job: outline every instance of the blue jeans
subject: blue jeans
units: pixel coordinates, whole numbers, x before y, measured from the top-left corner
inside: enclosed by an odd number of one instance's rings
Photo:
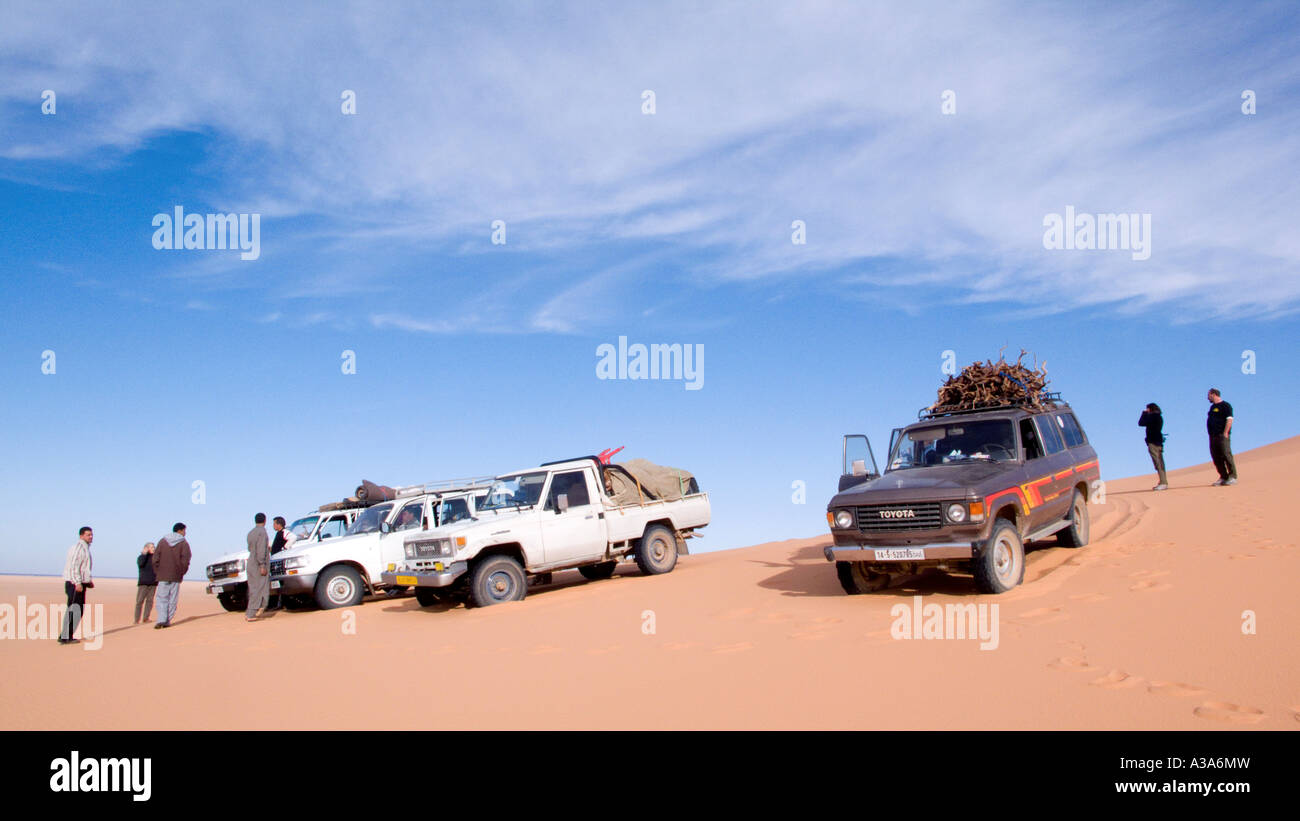
[[[180,582],[159,581],[157,588],[156,605],[158,622],[168,624],[172,621],[176,610],[180,589]]]

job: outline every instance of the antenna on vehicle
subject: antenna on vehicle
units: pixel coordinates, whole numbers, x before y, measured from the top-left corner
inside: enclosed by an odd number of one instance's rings
[[[612,457],[624,449],[625,449],[624,445],[614,449],[607,449],[599,453],[597,458],[601,464],[609,465],[611,462]]]

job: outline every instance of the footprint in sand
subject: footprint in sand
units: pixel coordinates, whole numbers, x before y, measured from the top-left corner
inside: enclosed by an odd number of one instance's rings
[[[1232,560],[1249,559],[1253,559],[1258,557],[1251,554],[1231,554],[1227,557]]]
[[[1217,701],[1206,701],[1193,710],[1194,714],[1205,719],[1231,723],[1246,723],[1251,724],[1261,722],[1265,717],[1265,712],[1256,708]]]
[[[751,642],[741,642],[736,644],[722,645],[713,648],[712,652],[716,654],[741,652],[751,650],[755,645]]]
[[[828,638],[830,634],[820,631],[804,631],[789,634],[789,637],[802,640],[822,640]]]
[[[1084,594],[1076,594],[1068,596],[1072,600],[1090,602],[1102,601],[1108,598],[1105,594],[1097,593],[1086,593]]]
[[[1296,721],[1300,722],[1300,706],[1293,706],[1289,709],[1291,709],[1293,713],[1293,717]]]
[[[1088,672],[1095,671],[1099,668],[1089,663],[1085,658],[1065,656],[1054,660],[1047,665],[1051,669],[1059,670],[1069,672]]]
[[[686,649],[696,646],[696,642],[674,642],[663,645],[665,650],[676,651]]]
[[[1108,674],[1090,682],[1093,685],[1109,689],[1120,689],[1129,688],[1141,684],[1143,680],[1141,677],[1131,675],[1125,672],[1118,670],[1112,670]]]
[[[787,621],[793,618],[791,614],[785,613],[770,613],[761,620],[765,623],[777,623]]]
[[[1036,625],[1050,623],[1063,620],[1068,617],[1060,606],[1039,608],[1022,613],[1015,617],[1015,621]]]
[[[533,648],[530,652],[531,655],[536,655],[549,654],[561,652],[561,648],[553,645],[540,645]]]
[[[1208,691],[1203,688],[1181,683],[1152,680],[1148,687],[1148,691],[1153,694],[1177,697],[1198,697],[1206,695]]]
[[[587,651],[587,655],[603,655],[615,652],[621,649],[621,645],[612,645],[602,648],[592,648]]]
[[[1173,585],[1158,582],[1150,579],[1139,582],[1130,587],[1130,591],[1147,592],[1157,592],[1171,589]]]
[[[1129,578],[1154,578],[1167,575],[1172,571],[1164,570],[1155,570],[1150,569],[1139,571],[1129,574]]]

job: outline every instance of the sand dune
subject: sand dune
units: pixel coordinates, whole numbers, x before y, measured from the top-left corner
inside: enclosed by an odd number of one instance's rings
[[[846,597],[821,553],[823,536],[687,557],[667,577],[642,577],[627,563],[611,581],[587,582],[569,571],[522,602],[480,610],[421,610],[413,598],[373,599],[353,610],[283,613],[256,624],[221,609],[200,583],[186,583],[175,628],[161,631],[129,625],[135,585],[127,581],[99,581],[90,601],[105,604],[106,635],[97,651],[32,640],[1,640],[0,728],[312,729],[331,728],[1152,728],[1300,728],[1300,595],[1300,536],[1290,515],[1300,497],[1300,437],[1238,455],[1240,485],[1216,489],[1208,464],[1171,472],[1169,492],[1150,494],[1150,476],[1110,482],[1105,503],[1093,505],[1093,544],[1079,551],[1047,546],[1029,553],[1025,585],[1003,596],[977,596],[966,578],[931,573],[873,595]],[[998,604],[998,648],[984,651],[972,640],[895,640],[890,608],[921,594],[927,604]],[[59,579],[0,576],[0,603],[63,600]],[[1243,611],[1254,611],[1258,634],[1243,634]]]

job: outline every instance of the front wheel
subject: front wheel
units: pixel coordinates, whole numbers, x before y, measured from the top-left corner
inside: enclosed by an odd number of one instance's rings
[[[415,597],[418,603],[422,607],[431,607],[443,601],[442,594],[434,588],[424,587],[415,587]]]
[[[247,597],[237,592],[222,592],[217,594],[217,599],[225,610],[230,612],[245,611],[247,608]]]
[[[981,592],[997,594],[1007,592],[1023,581],[1025,566],[1023,543],[1016,527],[1010,520],[998,519],[988,541],[981,554],[973,561],[973,569],[976,586]]]
[[[527,578],[523,568],[516,560],[508,556],[494,556],[479,562],[473,569],[469,587],[470,602],[477,607],[482,607],[525,599],[527,589]]]
[[[337,566],[322,572],[315,587],[315,600],[322,609],[332,609],[356,606],[364,599],[365,589],[360,576],[355,569],[347,566]]]
[[[675,536],[671,530],[661,525],[655,525],[648,528],[640,541],[635,557],[636,564],[643,574],[650,575],[668,573],[674,569],[677,559],[677,546]]]
[[[1070,516],[1070,526],[1059,532],[1057,538],[1060,545],[1068,547],[1082,547],[1088,545],[1089,537],[1090,521],[1086,501],[1082,493],[1077,488],[1073,495]]]
[[[842,587],[847,594],[854,595],[877,591],[883,589],[889,585],[891,578],[889,574],[881,573],[871,570],[865,562],[836,561],[836,572]]]

